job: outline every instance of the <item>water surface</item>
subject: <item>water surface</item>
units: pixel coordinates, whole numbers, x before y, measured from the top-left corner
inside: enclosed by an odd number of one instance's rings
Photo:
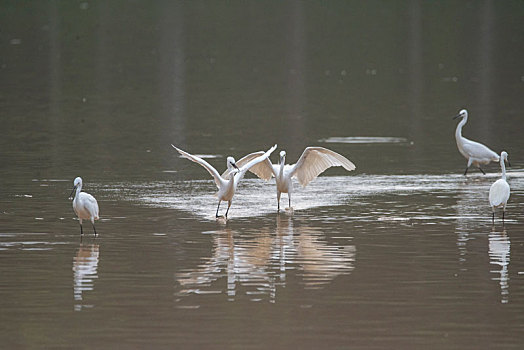
[[[520,1],[428,2],[242,2],[234,3],[166,2],[52,2],[3,2],[0,7],[0,237],[0,338],[4,348],[112,348],[116,347],[274,349],[301,348],[521,349],[524,338],[524,245],[522,133],[524,109],[524,44],[523,5]],[[290,208],[277,213],[275,181],[264,182],[248,174],[239,187],[227,220],[216,220],[216,187],[204,168],[178,156],[171,144],[203,157],[221,172],[227,156],[240,157],[276,144],[287,152],[287,159],[293,163],[307,146],[318,145],[338,151],[356,164],[355,172],[332,168],[304,189],[296,182]],[[509,153],[511,196],[504,225],[498,211],[493,224],[487,198],[490,184],[500,176],[498,164],[486,166],[487,176],[472,168],[464,178],[465,161],[455,148],[453,115],[467,107],[471,116],[463,135]],[[101,212],[96,239],[88,222],[82,238],[68,198],[75,176],[83,176],[84,190],[97,197]],[[285,193],[281,205],[288,207]]]

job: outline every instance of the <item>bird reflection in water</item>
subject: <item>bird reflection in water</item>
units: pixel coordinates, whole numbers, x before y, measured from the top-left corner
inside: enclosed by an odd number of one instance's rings
[[[494,226],[489,235],[489,252],[490,264],[495,266],[489,271],[498,275],[497,277],[493,277],[492,280],[499,281],[501,297],[501,303],[508,303],[509,299],[509,278],[510,248],[510,240],[505,230],[501,232],[497,232]]]
[[[177,284],[176,301],[181,301],[183,296],[194,294],[220,294],[224,292],[219,280],[227,279],[226,293],[229,301],[234,301],[244,294],[252,301],[268,300],[270,302],[276,302],[277,287],[286,285],[286,276],[290,270],[296,271],[296,275],[302,277],[302,283],[305,289],[321,288],[340,275],[350,274],[354,268],[356,249],[354,245],[337,245],[326,242],[324,234],[319,228],[303,226],[294,227],[292,216],[278,215],[275,230],[267,229],[252,234],[245,234],[226,228],[213,232],[213,252],[211,257],[197,268],[174,274]]]
[[[458,184],[458,198],[456,206],[456,222],[457,244],[459,255],[459,261],[462,271],[467,271],[466,267],[468,252],[468,243],[472,243],[478,235],[475,233],[478,232],[479,218],[488,219],[486,212],[487,207],[486,202],[486,188],[489,182],[469,179]]]
[[[73,288],[75,304],[73,309],[76,311],[80,311],[84,308],[91,308],[93,305],[84,304],[84,299],[83,292],[94,290],[94,280],[98,278],[97,272],[99,259],[99,244],[83,244],[81,243],[73,259]]]

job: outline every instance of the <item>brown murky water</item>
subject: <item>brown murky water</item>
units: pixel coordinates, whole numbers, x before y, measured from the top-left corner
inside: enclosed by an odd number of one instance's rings
[[[522,159],[524,115],[524,5],[519,1],[435,2],[225,2],[49,2],[5,2],[0,5],[0,175],[0,339],[2,348],[268,348],[520,349],[524,340],[524,172]],[[214,220],[216,204],[214,183],[204,169],[174,154],[172,143],[191,153],[209,155],[208,161],[222,171],[228,154],[237,158],[277,143],[293,162],[307,145],[320,145],[343,153],[358,166],[352,173],[332,168],[303,190],[296,184],[292,211],[276,212],[275,186],[248,175],[239,188],[227,222]],[[486,193],[501,171],[496,164],[486,167],[486,177],[473,169],[467,178],[462,175],[466,162],[455,149],[453,115],[465,106],[471,114],[463,135],[509,152],[511,196],[505,226],[498,217],[493,226]],[[84,190],[98,198],[101,214],[95,239],[88,224],[82,238],[68,198],[75,176],[84,177]]]

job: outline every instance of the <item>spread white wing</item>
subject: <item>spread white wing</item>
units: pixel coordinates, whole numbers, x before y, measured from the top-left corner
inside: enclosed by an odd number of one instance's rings
[[[250,167],[248,170],[256,175],[260,178],[265,180],[269,180],[273,174],[272,165],[269,158],[265,158],[265,160],[259,163],[257,163]],[[255,152],[247,155],[240,159],[241,160],[236,161],[236,165],[241,168],[252,160],[256,158],[264,155],[264,151],[258,151],[260,152]],[[231,172],[228,168],[222,175],[222,178],[228,180]]]
[[[253,167],[267,159],[276,148],[277,147],[276,143],[275,145],[262,155],[254,158],[249,161],[239,168],[239,175],[235,178],[237,182],[238,181],[245,175],[245,173]]]
[[[194,162],[199,164],[205,168],[213,177],[215,181],[217,187],[220,189],[221,184],[222,180],[220,175],[216,169],[207,162],[201,158],[197,156],[192,155],[172,145],[172,147],[176,149],[182,156]]]
[[[333,166],[343,166],[346,170],[351,171],[355,169],[355,165],[345,157],[331,150],[321,147],[307,147],[295,165],[293,165],[290,172],[290,176],[295,176],[301,185],[305,187],[310,182],[327,169]]]

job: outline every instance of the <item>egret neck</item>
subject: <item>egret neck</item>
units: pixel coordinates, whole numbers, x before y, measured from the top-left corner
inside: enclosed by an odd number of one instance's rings
[[[501,178],[504,180],[506,180],[506,171],[505,162],[505,158],[501,156],[500,158],[500,162],[502,174]]]

